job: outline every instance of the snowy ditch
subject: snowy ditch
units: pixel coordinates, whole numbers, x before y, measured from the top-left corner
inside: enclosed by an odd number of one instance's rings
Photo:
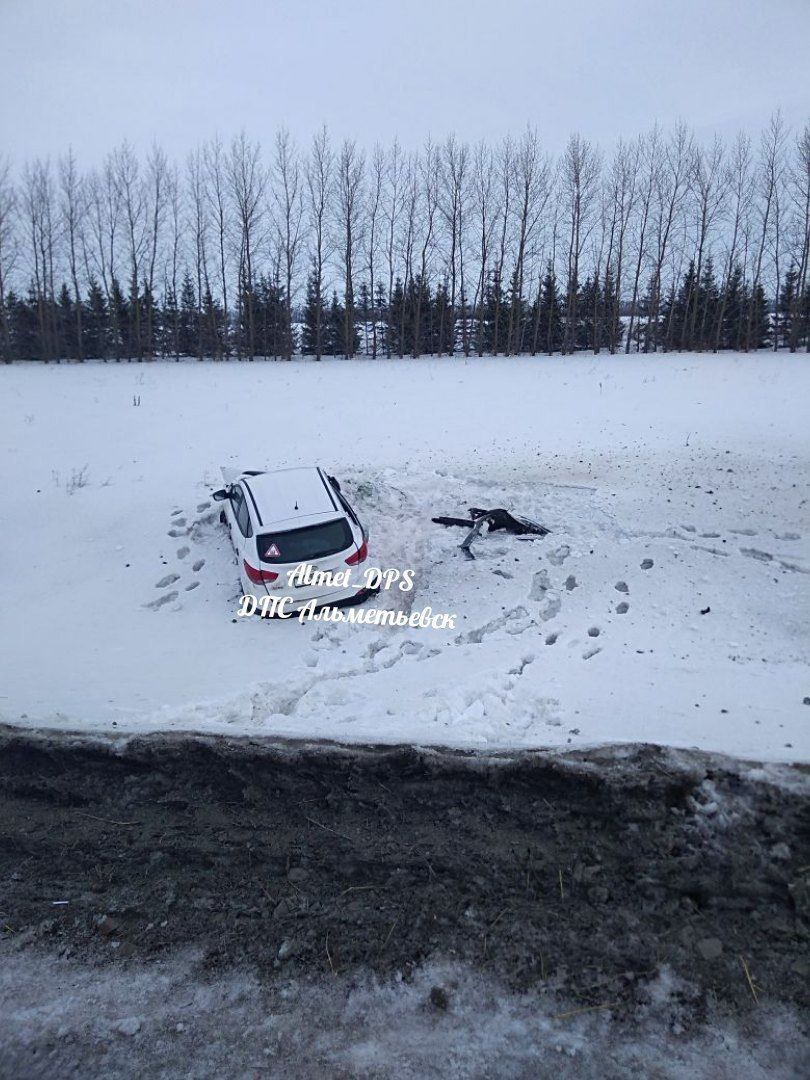
[[[810,544],[806,484],[810,448],[805,415],[810,376],[801,356],[682,356],[364,362],[18,366],[3,370],[0,452],[6,512],[14,527],[4,531],[2,633],[8,645],[0,694],[0,719],[12,724],[136,732],[166,730],[496,748],[559,748],[642,741],[728,752],[756,760],[810,761],[808,655]],[[371,531],[371,565],[414,569],[415,589],[382,593],[373,605],[456,614],[456,628],[443,630],[236,619],[239,597],[233,554],[209,494],[220,482],[219,466],[278,467],[323,462],[345,483]],[[459,531],[434,525],[431,516],[464,514],[470,505],[507,507],[550,526],[549,537],[529,539],[494,533],[475,542],[476,561],[464,560]],[[300,401],[308,402],[308,423],[300,423]]]

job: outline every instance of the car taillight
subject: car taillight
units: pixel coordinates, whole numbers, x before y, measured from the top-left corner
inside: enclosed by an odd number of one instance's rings
[[[368,556],[367,542],[364,539],[357,551],[345,560],[346,564],[351,565],[356,565],[364,561]]]
[[[256,583],[270,583],[276,581],[279,576],[277,573],[254,568],[244,559],[243,564],[246,575],[251,582]]]

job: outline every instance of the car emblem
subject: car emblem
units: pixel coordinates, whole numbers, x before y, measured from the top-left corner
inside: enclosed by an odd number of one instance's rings
[[[281,556],[281,552],[275,543],[271,543],[267,549],[265,553],[265,558],[277,558]]]

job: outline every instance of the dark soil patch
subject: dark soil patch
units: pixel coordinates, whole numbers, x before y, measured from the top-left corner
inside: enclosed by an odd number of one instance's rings
[[[731,763],[643,746],[602,753],[498,758],[401,748],[274,745],[214,738],[151,736],[117,743],[0,729],[0,923],[7,946],[36,943],[70,957],[104,963],[147,959],[187,945],[202,948],[208,970],[247,964],[262,978],[366,970],[406,974],[427,959],[457,959],[491,970],[515,988],[562,987],[584,1006],[626,998],[665,964],[701,990],[693,1004],[696,1020],[707,1001],[738,1011],[754,1005],[746,967],[763,999],[807,1006],[810,969],[810,861],[806,775],[794,769],[792,786],[747,780]]]

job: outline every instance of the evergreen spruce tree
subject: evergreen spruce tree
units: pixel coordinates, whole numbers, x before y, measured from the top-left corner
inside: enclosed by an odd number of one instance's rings
[[[130,356],[126,346],[129,340],[129,305],[117,278],[113,276],[111,284],[110,305],[110,335],[112,343],[112,349],[117,361],[120,361],[125,353]]]
[[[589,274],[579,291],[577,302],[577,326],[573,340],[575,348],[593,350],[595,343],[595,336],[594,313],[598,306],[598,285]]]
[[[160,341],[161,351],[163,356],[173,355],[177,361],[180,355],[179,332],[179,319],[180,313],[176,294],[170,283],[166,288],[160,315],[161,329],[161,337]]]
[[[333,292],[328,314],[324,344],[325,354],[331,356],[339,356],[343,351],[343,340],[345,332],[345,311],[338,298],[336,291]]]
[[[697,302],[697,277],[695,261],[691,260],[676,290],[665,299],[661,309],[664,349],[668,351],[675,349],[683,350],[691,348],[690,330],[693,305]]]
[[[55,318],[57,343],[56,358],[73,359],[78,358],[80,346],[76,338],[76,322],[74,301],[66,283],[62,282],[56,306]]]
[[[712,348],[715,334],[715,328],[719,312],[720,298],[718,285],[715,277],[713,259],[709,256],[704,265],[699,285],[693,317],[693,329],[691,335],[691,348],[700,351]]]
[[[325,331],[327,323],[327,311],[323,296],[318,287],[318,277],[314,271],[308,275],[304,310],[301,346],[304,355],[313,355],[316,360],[320,360],[323,353]]]
[[[37,311],[37,298],[32,285],[27,301],[10,291],[7,297],[7,307],[9,315],[9,332],[13,354],[19,359],[44,359],[41,344]]]
[[[750,336],[747,343],[747,349],[756,350],[768,347],[771,343],[771,338],[766,299],[763,286],[760,281],[752,291],[749,302],[751,306],[751,327]]]
[[[615,354],[621,343],[622,335],[622,326],[619,314],[619,300],[612,271],[608,266],[600,298],[599,319],[596,334],[596,340],[597,352],[604,346],[611,354]]]
[[[479,351],[488,352],[493,355],[498,355],[505,347],[505,333],[503,317],[505,305],[505,299],[500,276],[497,270],[493,269],[487,282],[484,296],[482,338]]]
[[[441,355],[451,355],[454,350],[454,334],[455,330],[447,280],[446,279],[438,283],[433,299],[432,316],[432,338],[428,351]]]
[[[719,317],[719,334],[717,339],[719,348],[737,350],[742,348],[745,334],[747,304],[745,292],[745,285],[742,267],[738,261],[732,268],[725,284],[721,300],[721,313]]]
[[[359,344],[358,349],[366,356],[371,355],[371,346],[373,334],[372,329],[372,323],[373,307],[371,294],[368,283],[363,280],[358,290],[355,312],[360,321]]]
[[[375,328],[372,340],[372,353],[375,359],[379,351],[388,351],[387,336],[388,317],[387,302],[385,287],[382,282],[378,282],[375,290],[374,305],[374,312]]]
[[[406,350],[406,341],[404,328],[409,325],[407,315],[403,283],[398,277],[395,281],[389,307],[390,317],[389,316],[390,332],[387,338],[387,347],[392,355],[403,356]]]
[[[795,265],[791,265],[785,274],[779,293],[774,326],[777,347],[788,347],[792,352],[796,351],[798,334],[797,303],[798,272]]]
[[[87,357],[108,360],[108,341],[107,328],[108,314],[106,298],[97,280],[91,276],[88,290],[83,321],[85,337],[84,352]]]
[[[187,356],[193,356],[198,350],[199,333],[196,295],[193,281],[190,273],[186,271],[182,282],[180,298],[178,328],[178,346],[180,355]]]
[[[533,352],[542,351],[550,355],[561,349],[563,338],[563,308],[552,264],[549,262],[541,284],[534,314]]]

